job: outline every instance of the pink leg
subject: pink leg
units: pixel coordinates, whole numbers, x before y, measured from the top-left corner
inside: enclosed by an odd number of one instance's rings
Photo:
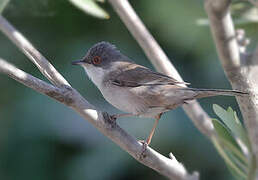
[[[158,123],[161,117],[162,113],[158,115],[155,117],[155,122],[153,127],[150,133],[150,134],[146,140],[146,141],[141,140],[138,142],[141,142],[143,146],[142,153],[141,151],[140,159],[144,159],[142,158],[146,157],[146,153],[145,155],[147,148],[147,147],[151,142],[153,136]]]
[[[158,115],[154,118],[156,119],[153,127],[146,141],[148,146],[151,142],[153,136],[156,128],[161,117],[162,113]]]

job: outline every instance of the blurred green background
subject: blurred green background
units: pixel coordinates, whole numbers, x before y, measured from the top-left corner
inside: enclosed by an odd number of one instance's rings
[[[157,173],[139,163],[104,136],[91,125],[72,110],[28,88],[1,74],[0,81],[0,180],[7,180],[75,180],[91,180],[110,179],[114,180],[145,179],[166,179]],[[130,34],[108,3],[101,5],[112,16],[107,20],[101,20],[85,14],[72,5],[66,0],[11,0],[3,14],[7,19],[31,41],[42,53],[87,100],[102,110],[112,113],[120,112],[105,101],[98,90],[86,76],[82,68],[72,66],[70,62],[82,57],[93,44],[100,41],[108,41],[118,46],[121,51],[138,63],[153,68],[139,46]],[[200,18],[206,18],[202,1],[176,0],[130,0],[131,4],[174,64],[186,82],[190,82],[192,87],[207,88],[231,88],[222,70],[208,26],[200,26],[195,22]],[[197,130],[181,108],[165,113],[160,122],[152,142],[151,147],[167,156],[171,152],[182,162],[189,171],[200,171],[201,179],[218,180],[228,180],[232,178],[223,161],[214,148],[210,141]],[[4,35],[0,33],[0,56],[24,70],[40,78],[46,80],[34,66]],[[131,119],[119,119],[118,123],[132,135],[140,139],[146,138],[154,123],[154,119]],[[226,108],[230,106],[240,114],[235,99],[231,97],[216,97],[200,100],[201,105],[211,117],[216,117],[212,110],[212,104],[216,103]],[[255,42],[257,35],[257,24],[246,23],[240,26],[245,28],[249,37]]]

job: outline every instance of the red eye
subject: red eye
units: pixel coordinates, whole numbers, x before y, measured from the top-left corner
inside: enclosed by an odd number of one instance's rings
[[[92,60],[92,63],[96,65],[100,64],[101,62],[101,58],[98,56],[94,56]]]

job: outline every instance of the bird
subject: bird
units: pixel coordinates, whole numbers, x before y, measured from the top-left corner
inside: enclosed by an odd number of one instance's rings
[[[179,81],[174,78],[158,72],[156,72],[146,67],[135,63],[128,57],[120,52],[116,47],[116,46],[108,42],[103,41],[98,43],[97,43],[91,47],[83,58],[72,62],[73,65],[79,65],[83,67],[87,75],[100,91],[105,99],[112,105],[125,113],[112,115],[112,119],[116,120],[117,118],[134,116],[151,118],[155,118],[155,122],[151,131],[145,142],[148,146],[150,144],[158,123],[163,113],[174,109],[195,99],[221,95],[232,96],[243,96],[249,93],[236,90],[210,89],[201,89],[186,87],[185,85],[190,83]]]

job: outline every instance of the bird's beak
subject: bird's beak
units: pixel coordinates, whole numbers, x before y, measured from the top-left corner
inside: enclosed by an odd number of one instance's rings
[[[73,65],[83,65],[81,64],[86,63],[82,60],[75,60],[77,61],[73,61],[72,64]]]

